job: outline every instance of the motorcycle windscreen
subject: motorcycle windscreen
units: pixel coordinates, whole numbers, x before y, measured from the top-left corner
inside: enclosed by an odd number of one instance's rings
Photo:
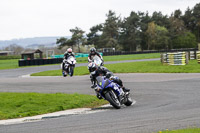
[[[108,79],[104,80],[104,77],[103,76],[99,76],[95,79],[97,80],[97,84],[103,88],[104,88],[110,84],[108,83],[110,83]]]
[[[75,58],[73,56],[69,56],[67,60],[68,63],[71,64],[75,64]]]
[[[93,58],[93,62],[97,64],[99,66],[100,66],[102,62],[100,58],[100,56],[99,58],[96,54]]]

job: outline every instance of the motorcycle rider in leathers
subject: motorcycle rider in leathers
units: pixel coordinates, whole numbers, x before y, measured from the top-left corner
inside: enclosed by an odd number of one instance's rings
[[[103,61],[104,63],[102,56],[97,52],[95,48],[91,48],[90,50],[90,54],[88,56],[88,62],[92,62],[92,58],[96,55],[102,60],[102,64],[103,66]]]
[[[66,60],[71,56],[75,57],[74,53],[73,53],[71,48],[68,48],[66,52],[64,54],[62,66],[63,71],[67,71],[64,66],[65,66],[65,64],[64,60]]]
[[[90,77],[92,84],[91,88],[95,88],[97,86],[96,83],[96,77],[101,76],[106,76],[106,78],[112,78],[113,82],[117,83],[122,89],[126,92],[130,91],[130,89],[124,87],[122,81],[122,80],[117,77],[113,75],[113,73],[109,71],[106,67],[103,66],[99,66],[94,63],[94,62],[92,62],[88,64],[88,69],[90,73]]]

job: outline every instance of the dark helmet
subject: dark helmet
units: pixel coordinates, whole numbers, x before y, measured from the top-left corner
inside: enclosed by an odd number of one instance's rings
[[[96,50],[95,48],[91,48],[90,50],[91,54],[93,51],[95,54]]]
[[[93,74],[95,74],[96,69],[97,71],[98,66],[93,62],[92,62],[88,64],[88,70]]]

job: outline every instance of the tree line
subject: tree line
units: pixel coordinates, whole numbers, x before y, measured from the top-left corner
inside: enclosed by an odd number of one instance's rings
[[[62,37],[56,41],[60,49],[65,46],[73,47],[77,46],[80,53],[80,46],[85,45],[92,45],[99,49],[102,48],[114,48],[118,51],[121,50],[125,51],[146,50],[176,49],[183,48],[196,48],[198,43],[200,43],[200,2],[190,9],[189,6],[184,13],[179,9],[174,11],[170,16],[164,15],[160,12],[155,12],[151,15],[147,12],[136,12],[132,11],[128,17],[122,18],[115,13],[114,11],[110,10],[106,15],[106,19],[104,23],[98,24],[90,28],[89,34],[84,32],[81,28],[77,27],[70,29],[72,36],[69,40],[69,38]]]

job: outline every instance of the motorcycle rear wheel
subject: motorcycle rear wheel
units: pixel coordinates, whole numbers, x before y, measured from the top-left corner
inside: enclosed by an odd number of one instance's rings
[[[127,101],[128,102],[124,103],[127,107],[128,106],[132,105],[133,101],[129,96],[128,94]]]

